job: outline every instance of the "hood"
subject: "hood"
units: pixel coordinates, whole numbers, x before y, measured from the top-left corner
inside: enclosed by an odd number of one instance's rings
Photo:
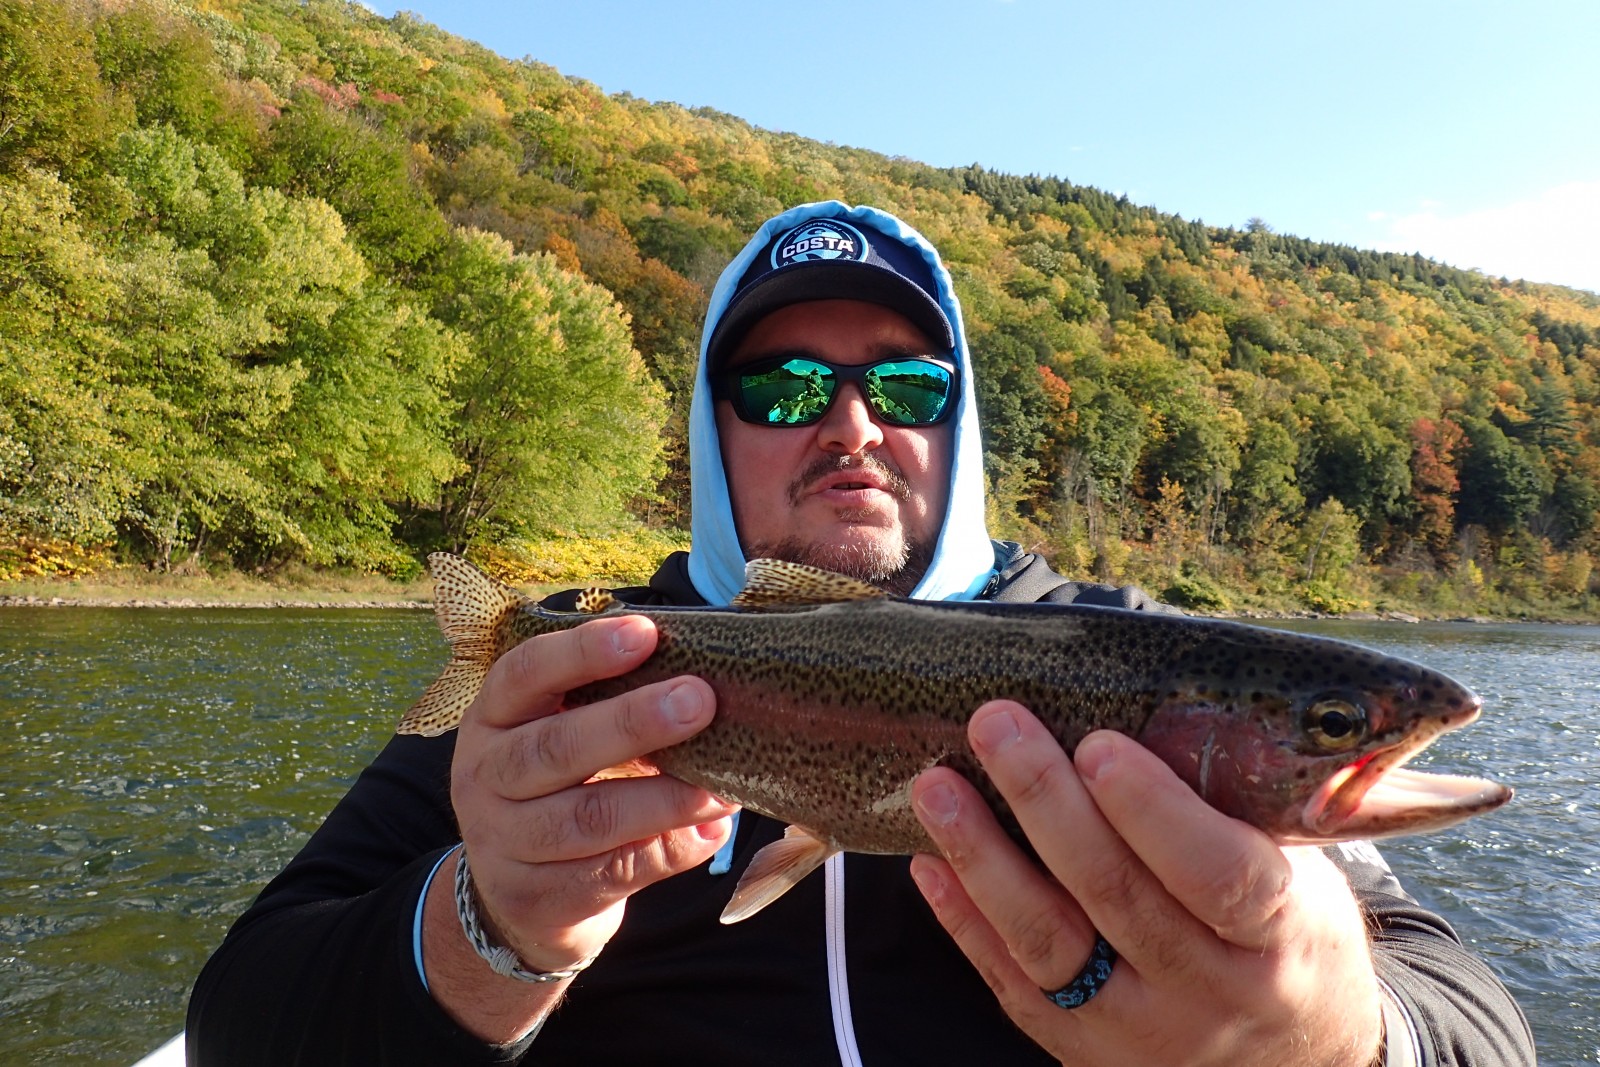
[[[874,208],[829,201],[798,206],[766,222],[724,271],[713,291],[702,336],[689,424],[692,512],[689,575],[698,593],[710,604],[727,604],[743,586],[745,560],[738,541],[721,455],[708,374],[708,349],[740,283],[756,259],[778,235],[811,219],[828,218],[868,227],[922,260],[931,271],[939,308],[950,323],[962,385],[953,421],[954,447],[947,508],[936,549],[928,569],[910,596],[931,600],[967,600],[979,595],[995,570],[995,551],[984,526],[985,497],[976,394],[960,308],[948,273],[932,244],[892,214]]]

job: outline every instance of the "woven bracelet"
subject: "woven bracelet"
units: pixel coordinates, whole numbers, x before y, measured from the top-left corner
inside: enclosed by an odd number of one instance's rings
[[[464,846],[459,853],[454,885],[457,912],[463,931],[477,954],[486,961],[495,973],[524,982],[549,983],[570,979],[594,962],[597,956],[591,956],[569,968],[546,972],[534,971],[524,968],[517,954],[509,947],[492,944],[479,921],[466,854]]]

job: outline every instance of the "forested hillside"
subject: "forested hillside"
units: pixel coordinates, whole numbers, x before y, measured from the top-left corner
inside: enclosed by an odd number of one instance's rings
[[[162,568],[312,564],[411,574],[424,551],[443,546],[529,563],[543,538],[615,538],[686,527],[685,412],[701,317],[717,272],[759,222],[791,203],[831,197],[880,205],[907,218],[942,249],[958,282],[979,377],[996,532],[1045,548],[1066,571],[1136,582],[1199,608],[1294,597],[1327,610],[1383,603],[1500,611],[1588,608],[1600,491],[1600,297],[1273,233],[1205,226],[1062,180],[931,166],[757,129],[730,115],[613,95],[533,61],[514,63],[417,20],[324,0],[0,0],[0,543],[0,577],[33,560],[99,554]]]

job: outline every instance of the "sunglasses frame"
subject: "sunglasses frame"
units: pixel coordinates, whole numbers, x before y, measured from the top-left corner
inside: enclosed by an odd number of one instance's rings
[[[772,428],[794,428],[814,425],[825,417],[837,399],[844,384],[856,383],[874,417],[890,425],[903,428],[924,428],[938,425],[949,419],[959,400],[960,388],[959,368],[952,362],[933,355],[911,355],[893,356],[865,364],[836,364],[809,354],[794,353],[774,355],[721,370],[710,376],[714,396],[729,401],[740,420],[750,424]],[[833,375],[834,388],[826,403],[814,417],[802,422],[770,422],[764,414],[750,411],[745,402],[745,391],[738,383],[741,377],[771,371],[793,361],[812,362]],[[866,380],[869,373],[887,364],[916,363],[935,366],[946,372],[949,384],[943,407],[936,418],[927,422],[902,422],[880,410],[873,400]]]

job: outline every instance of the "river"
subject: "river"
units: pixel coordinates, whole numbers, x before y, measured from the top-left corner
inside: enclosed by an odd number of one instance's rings
[[[180,1029],[187,992],[199,967],[231,921],[299,846],[387,737],[400,713],[443,663],[443,647],[428,613],[406,611],[186,610],[0,608],[0,877],[0,1064],[129,1064]],[[1386,843],[1383,851],[1412,891],[1447,917],[1508,981],[1531,1019],[1546,1067],[1600,1063],[1600,758],[1600,628],[1537,625],[1298,622],[1285,625],[1346,638],[1424,661],[1474,686],[1485,698],[1485,720],[1436,744],[1416,765],[1494,776],[1519,790],[1509,808],[1441,834]]]

